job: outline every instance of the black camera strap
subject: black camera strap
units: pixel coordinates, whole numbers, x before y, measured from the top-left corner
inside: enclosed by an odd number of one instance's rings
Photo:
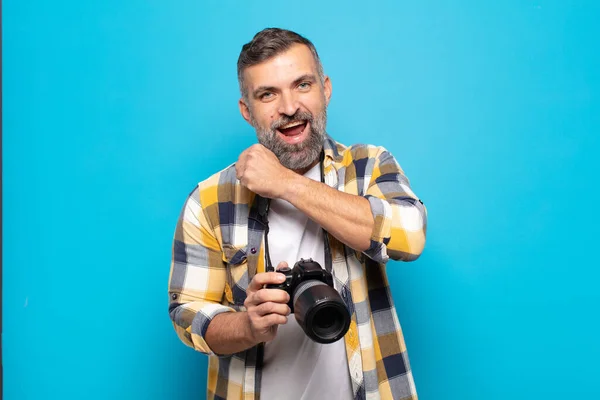
[[[266,266],[266,272],[271,272],[275,270],[272,264],[269,251],[268,240],[269,228],[268,217],[268,213],[270,205],[270,199],[257,195],[257,207],[258,215],[261,221],[264,225],[265,244]]]
[[[272,272],[276,270],[272,263],[269,251],[268,238],[269,228],[268,215],[270,204],[270,199],[257,195],[257,207],[258,215],[264,225],[265,243],[265,259],[266,264],[265,268],[266,272]],[[324,250],[325,268],[327,272],[332,273],[332,260],[329,239],[327,231],[322,227],[324,238]],[[320,161],[320,170],[321,182],[324,183],[324,152],[321,152]]]
[[[324,237],[324,253],[325,267],[327,272],[333,274],[332,269],[332,258],[329,240],[329,236],[327,231],[323,227],[322,229]],[[325,184],[324,167],[324,157],[325,153],[322,150],[320,160],[320,175],[321,183]]]

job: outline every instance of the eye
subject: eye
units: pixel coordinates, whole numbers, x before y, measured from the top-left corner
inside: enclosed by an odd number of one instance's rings
[[[310,89],[311,85],[311,83],[309,82],[303,82],[299,84],[298,87],[301,90],[306,90]]]
[[[259,96],[261,100],[269,100],[272,96],[273,98],[273,93],[271,92],[264,92]]]

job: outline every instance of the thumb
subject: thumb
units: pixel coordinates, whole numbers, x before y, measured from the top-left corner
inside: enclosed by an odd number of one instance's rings
[[[288,267],[288,263],[284,261],[280,262],[277,266],[276,270],[279,270],[283,268],[287,268]]]

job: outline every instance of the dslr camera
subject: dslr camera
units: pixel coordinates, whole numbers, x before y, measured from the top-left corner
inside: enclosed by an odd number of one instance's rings
[[[282,284],[269,284],[264,287],[285,290],[290,296],[289,306],[297,321],[307,336],[316,342],[325,344],[335,342],[344,336],[348,330],[350,323],[350,314],[344,302],[339,294],[333,287],[333,276],[312,259],[302,259],[296,263],[292,269],[288,267],[280,269],[276,272],[284,274],[286,278]]]

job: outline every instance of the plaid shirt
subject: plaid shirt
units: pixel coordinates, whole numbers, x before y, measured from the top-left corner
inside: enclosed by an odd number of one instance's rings
[[[343,192],[366,197],[369,201],[375,223],[370,248],[361,253],[350,248],[329,234],[335,288],[343,298],[352,316],[350,328],[344,338],[350,375],[355,399],[418,399],[401,330],[384,267],[389,258],[406,261],[416,260],[424,248],[427,210],[410,188],[408,181],[399,165],[390,153],[381,147],[362,145],[346,147],[327,137],[324,143],[324,183]],[[177,334],[186,345],[209,355],[208,384],[208,399],[259,399],[260,391],[263,344],[230,356],[216,355],[205,342],[205,334],[212,319],[220,313],[242,311],[248,284],[256,272],[264,272],[264,227],[258,215],[254,194],[240,184],[233,165],[200,183],[188,197],[178,221],[174,238],[169,284],[169,313]]]

